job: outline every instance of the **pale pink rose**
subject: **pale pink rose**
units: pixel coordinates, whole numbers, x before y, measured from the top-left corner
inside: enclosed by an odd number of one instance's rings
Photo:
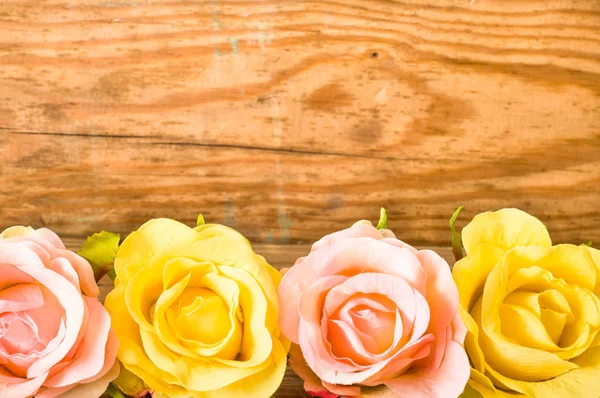
[[[98,290],[90,264],[85,259],[66,249],[59,237],[50,230],[13,227],[0,234],[0,396],[4,398],[21,398],[34,396],[38,398],[98,398],[103,394],[108,384],[118,375],[119,367],[116,357],[117,340],[108,314],[97,298]]]
[[[314,244],[309,255],[300,259],[285,274],[279,288],[280,315],[279,324],[284,335],[293,342],[290,352],[290,363],[298,375],[305,380],[305,389],[311,395],[325,398],[366,396],[375,391],[378,397],[455,398],[462,393],[470,374],[470,365],[463,346],[466,330],[458,313],[458,293],[447,262],[430,249],[419,251],[399,240],[388,230],[378,230],[366,221],[362,221],[345,230],[326,236]]]

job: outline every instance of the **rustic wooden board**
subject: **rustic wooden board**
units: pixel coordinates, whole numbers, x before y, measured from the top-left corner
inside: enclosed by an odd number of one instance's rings
[[[325,232],[346,227],[359,218],[376,219],[380,205],[386,205],[394,224],[411,243],[440,246],[449,244],[447,218],[458,205],[467,205],[460,224],[479,211],[517,205],[546,221],[556,241],[600,241],[600,2],[592,0],[497,1],[485,0],[325,1],[11,0],[0,2],[0,228],[15,224],[49,225],[63,236],[80,238],[102,228],[127,233],[151,217],[166,216],[192,223],[199,211],[209,220],[231,224],[257,243],[310,243]]]
[[[310,245],[306,244],[300,245],[278,245],[256,244],[252,246],[256,252],[264,256],[270,264],[279,269],[292,266],[296,259],[307,254],[310,250]],[[291,368],[288,366],[282,385],[276,394],[276,398],[291,398],[308,397],[303,388],[303,383],[301,379],[295,375]],[[443,248],[433,247],[429,249],[434,250],[446,259],[450,265],[454,263],[450,247]],[[101,296],[102,300],[112,288],[112,282],[107,276],[100,281]],[[81,245],[82,241],[77,239],[68,239],[64,241],[70,249],[77,250]]]
[[[388,207],[391,224],[402,240],[425,246],[449,246],[448,217],[459,204],[467,205],[457,224],[461,226],[479,211],[514,206],[530,211],[547,224],[555,241],[600,241],[600,4],[593,0],[408,0],[266,1],[48,0],[7,0],[0,3],[0,228],[20,224],[52,227],[75,248],[85,236],[104,228],[126,234],[152,217],[171,217],[192,224],[200,211],[209,222],[221,222],[241,230],[277,268],[292,264],[319,237],[363,218],[375,220],[381,205]],[[277,398],[302,396],[301,383],[289,373]]]

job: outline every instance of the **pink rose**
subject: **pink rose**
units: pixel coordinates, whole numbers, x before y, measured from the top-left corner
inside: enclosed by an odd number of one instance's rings
[[[0,398],[21,398],[34,396],[38,398],[96,398],[102,395],[110,382],[118,375],[120,365],[116,362],[117,338],[111,327],[109,315],[97,298],[99,292],[89,263],[81,257],[66,249],[59,237],[48,229],[35,230],[23,227],[12,227],[0,234]]]
[[[309,255],[300,259],[285,274],[279,288],[280,314],[279,324],[284,335],[294,343],[290,352],[290,363],[298,375],[305,380],[305,389],[311,395],[326,398],[368,396],[371,392],[380,397],[457,397],[462,393],[470,374],[470,365],[463,346],[466,330],[458,313],[458,293],[447,262],[430,249],[419,251],[397,239],[390,230],[378,230],[367,221],[360,221],[348,229],[326,236],[314,244]]]

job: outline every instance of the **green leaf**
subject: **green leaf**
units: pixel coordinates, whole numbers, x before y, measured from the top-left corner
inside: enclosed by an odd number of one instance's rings
[[[199,214],[197,218],[197,226],[200,226],[205,224],[205,222],[204,218],[202,214]]]
[[[592,242],[593,241],[589,240],[586,242],[582,244],[590,247],[592,246]]]
[[[98,281],[106,274],[113,269],[114,261],[119,246],[120,236],[119,234],[103,231],[102,232],[93,234],[92,236],[88,237],[79,251],[78,254],[87,260],[91,264],[96,281]]]
[[[107,389],[107,393],[113,398],[125,398],[124,394],[112,383],[110,383]]]
[[[381,207],[380,212],[380,217],[378,223],[376,227],[378,230],[383,229],[388,229],[388,218],[387,213],[384,207]]]
[[[455,260],[455,261],[459,261],[463,256],[463,250],[462,243],[460,235],[456,230],[454,225],[459,214],[464,208],[464,206],[459,206],[456,210],[451,217],[449,221],[452,237],[452,250]]]

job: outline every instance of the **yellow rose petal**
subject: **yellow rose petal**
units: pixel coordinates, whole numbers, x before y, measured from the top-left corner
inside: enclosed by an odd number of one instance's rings
[[[597,277],[596,280],[596,284],[592,292],[598,297],[600,297],[600,251],[594,248],[586,246],[584,248],[590,257],[590,261],[593,263]]]
[[[277,292],[277,287],[273,284],[272,273],[268,269],[268,265],[261,256],[256,255],[252,250],[251,246],[239,244],[239,238],[232,239],[228,234],[221,234],[208,239],[199,241],[181,248],[178,248],[176,252],[178,257],[187,257],[199,261],[208,261],[218,266],[223,265],[239,268],[244,270],[252,276],[259,284],[268,302],[266,326],[270,330],[274,330],[277,324],[278,305]],[[207,230],[218,230],[223,232],[222,228],[213,227]]]
[[[559,289],[566,286],[564,281],[553,278],[550,272],[542,268],[535,266],[530,266],[528,267],[515,270],[510,276],[506,288],[507,297],[513,292],[519,290],[523,291],[542,292],[547,289]]]
[[[167,318],[167,313],[172,305],[185,290],[190,282],[191,277],[188,273],[184,278],[180,280],[171,287],[162,293],[155,304],[153,325],[157,335],[164,344],[172,351],[180,355],[201,358],[191,350],[182,345],[175,332],[172,328],[171,324]]]
[[[503,303],[500,307],[500,316],[502,328],[501,330],[503,335],[526,347],[535,348],[551,352],[555,352],[561,350],[559,348],[549,335],[539,317],[527,309],[517,305]]]
[[[479,327],[475,322],[471,315],[461,307],[459,307],[459,311],[461,318],[467,329],[467,333],[464,342],[464,346],[474,368],[479,372],[484,372],[485,368],[485,358],[478,341],[479,337]]]
[[[198,261],[183,257],[178,257],[165,261],[162,273],[163,285],[164,290],[168,289],[185,277],[189,274],[191,278],[191,286],[196,286],[194,280],[202,278],[205,274],[217,272],[216,266],[212,263],[207,261]]]
[[[568,314],[555,311],[547,308],[541,309],[540,320],[544,326],[549,336],[555,344],[559,344],[560,339],[562,335],[564,328],[567,322]]]
[[[187,357],[182,357],[177,363],[177,377],[180,379],[183,386],[192,391],[203,391],[218,390],[247,377],[256,374],[269,366],[269,361],[267,360],[255,366],[247,367],[235,367],[222,364],[223,360],[219,361],[215,358],[198,360]]]
[[[568,323],[573,323],[573,316],[571,308],[567,299],[561,291],[557,289],[548,289],[539,294],[539,301],[540,305],[544,307],[552,310],[558,312],[568,315]]]
[[[493,245],[483,243],[474,248],[470,254],[459,261],[454,266],[452,272],[453,279],[457,287],[459,294],[459,300],[460,304],[465,310],[470,311],[475,302],[483,292],[483,288],[489,274],[494,267],[505,255],[505,251]]]
[[[538,219],[518,209],[503,209],[498,211],[482,213],[474,217],[472,221],[462,230],[462,240],[466,252],[469,256],[478,244],[485,243],[492,244],[506,251],[518,246],[530,246],[551,247],[551,241],[546,228]]]
[[[142,272],[133,275],[126,288],[125,295],[125,303],[132,317],[138,324],[142,328],[148,331],[153,331],[153,327],[150,313],[152,307],[159,297],[162,291],[162,265],[159,263],[153,263],[142,268]],[[121,284],[125,287],[125,282]]]
[[[541,259],[545,257],[549,249],[538,247],[520,247],[509,251],[498,264],[490,273],[486,281],[482,299],[483,312],[482,317],[482,327],[489,333],[497,329],[498,323],[498,310],[500,305],[511,292],[509,289],[509,281],[512,281],[512,275],[521,268],[535,264]],[[487,309],[496,309],[494,312]]]
[[[600,348],[594,348],[589,350],[579,357],[572,361],[578,366],[572,370],[552,379],[531,383],[511,379],[494,370],[490,370],[491,374],[513,390],[531,397],[566,397],[589,398],[598,398],[600,395],[600,384],[597,377],[600,373]]]
[[[140,330],[140,336],[144,350],[154,365],[171,376],[167,382],[171,384],[178,384],[181,382],[177,378],[177,371],[176,364],[179,360],[180,356],[169,350],[158,337],[153,332],[149,332],[145,330]]]
[[[125,284],[121,284],[107,295],[105,302],[105,306],[111,317],[112,321],[112,327],[115,331],[119,339],[118,358],[127,369],[142,379],[151,389],[169,394],[173,393],[176,389],[164,382],[165,373],[155,366],[150,360],[142,348],[142,343],[139,331],[140,329],[129,313],[124,303]]]
[[[547,256],[540,261],[537,265],[551,272],[554,277],[563,279],[568,284],[572,284],[587,290],[593,291],[596,284],[596,271],[593,263],[588,255],[588,249],[579,246],[564,244],[552,247]]]
[[[205,398],[218,398],[225,397],[230,398],[269,397],[274,396],[284,377],[287,363],[287,351],[279,341],[275,340],[273,343],[273,349],[271,357],[268,361],[268,366],[259,372],[229,385],[219,390],[205,392]]]
[[[475,369],[471,368],[471,372],[470,381],[473,381],[478,384],[486,390],[491,390],[493,393],[496,389],[491,380],[481,372]]]
[[[493,368],[502,374],[515,379],[526,381],[538,381],[551,378],[578,367],[570,362],[563,360],[555,354],[532,348],[522,346],[508,339],[502,333],[493,329],[485,330],[484,327],[480,329],[479,342],[486,361],[490,365],[486,369]],[[482,317],[486,318],[486,311],[481,309],[482,299],[476,303],[472,311],[472,314],[476,323],[480,325],[482,321],[477,314],[482,314]]]
[[[193,229],[197,232],[199,239],[203,240],[215,237],[227,237],[235,240],[247,246],[251,247],[250,243],[244,236],[234,229],[223,225],[217,224],[204,224],[196,227]]]
[[[588,327],[587,321],[594,321],[595,307],[595,296],[590,294],[574,285],[568,285],[561,279],[554,278],[548,270],[535,266],[521,268],[511,275],[507,287],[507,291],[517,290],[509,294],[502,302],[507,303],[519,304],[535,313],[539,312],[539,317],[543,324],[551,321],[550,316],[555,322],[546,327],[550,337],[560,347],[560,351],[553,351],[562,359],[569,359],[581,354],[589,345],[594,336],[594,329]],[[533,304],[531,299],[537,295],[538,300],[537,305]],[[526,293],[530,290],[540,291],[543,293]],[[587,310],[580,308],[586,303]],[[527,266],[527,262],[522,262],[522,266]],[[562,321],[557,318],[564,318],[564,326]],[[525,292],[516,289],[525,289]]]
[[[528,310],[537,316],[541,316],[540,297],[540,293],[535,293],[528,291],[517,291],[507,295],[503,301],[504,304],[511,304],[519,306]]]
[[[198,239],[197,233],[192,229],[184,224],[170,219],[155,219],[149,221],[128,236],[121,245],[115,259],[115,270],[118,277],[123,281],[127,281],[130,279],[157,254],[170,247],[192,242]]]
[[[245,321],[243,327],[243,336],[238,359],[237,361],[217,360],[230,366],[243,367],[255,366],[266,361],[269,356],[272,349],[272,338],[269,331],[266,326],[266,322],[267,302],[257,281],[249,274],[245,271],[241,269],[225,266],[218,268],[223,275],[237,282],[240,289],[240,302],[244,315]]]

